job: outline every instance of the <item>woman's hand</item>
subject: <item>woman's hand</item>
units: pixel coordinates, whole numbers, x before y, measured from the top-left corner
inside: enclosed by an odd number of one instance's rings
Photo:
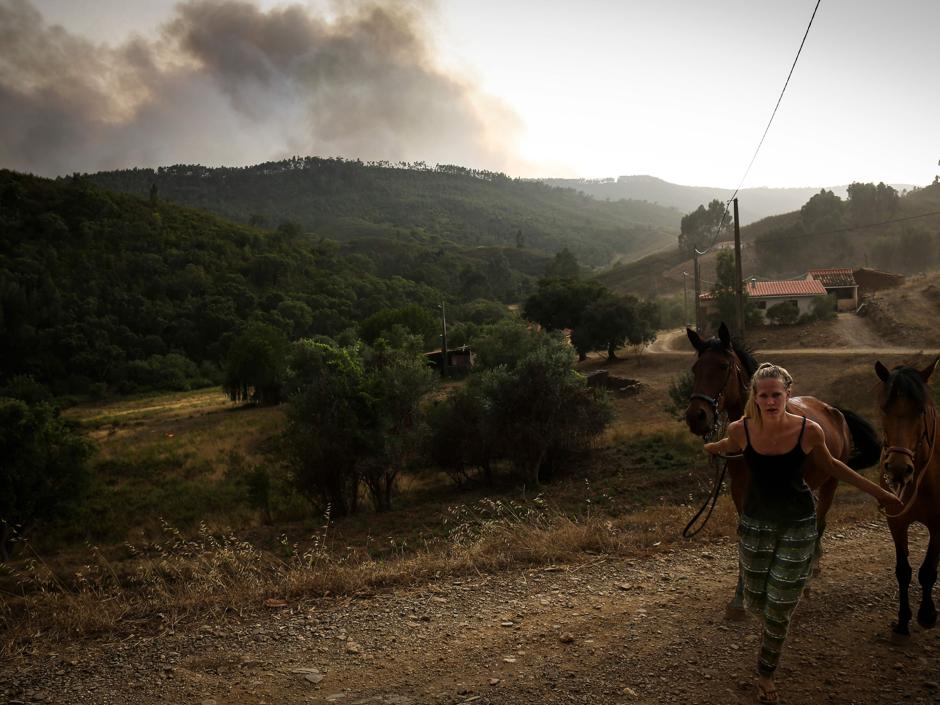
[[[722,445],[724,438],[723,440],[707,443],[705,443],[703,447],[706,453],[713,456],[718,456],[721,452]]]
[[[901,513],[904,509],[905,505],[900,499],[891,493],[883,490],[883,493],[878,499],[880,506],[884,508],[885,512],[889,515],[896,515]]]

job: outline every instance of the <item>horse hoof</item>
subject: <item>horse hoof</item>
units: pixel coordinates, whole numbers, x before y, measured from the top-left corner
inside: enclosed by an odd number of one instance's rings
[[[910,637],[910,632],[909,627],[905,624],[901,624],[897,622],[892,622],[891,625],[892,635],[900,637]]]
[[[745,620],[747,615],[746,610],[742,607],[731,605],[726,606],[725,615],[726,620],[736,622]]]
[[[937,619],[937,614],[935,609],[928,612],[919,611],[917,617],[917,621],[920,626],[926,629],[931,629],[936,625]]]

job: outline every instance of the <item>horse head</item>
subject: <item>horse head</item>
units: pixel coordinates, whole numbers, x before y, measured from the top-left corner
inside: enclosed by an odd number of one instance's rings
[[[685,420],[690,431],[695,435],[706,436],[718,426],[720,412],[726,412],[734,419],[743,411],[744,400],[742,390],[742,379],[745,385],[749,373],[742,362],[726,325],[721,323],[718,337],[704,340],[692,329],[687,328],[687,335],[698,356],[692,368],[693,380],[692,393],[685,414]]]
[[[884,437],[881,461],[882,479],[885,487],[900,498],[925,468],[933,454],[936,411],[928,382],[940,358],[938,358],[922,370],[907,366],[899,366],[890,371],[879,361],[875,363],[875,371],[882,383],[878,400]]]

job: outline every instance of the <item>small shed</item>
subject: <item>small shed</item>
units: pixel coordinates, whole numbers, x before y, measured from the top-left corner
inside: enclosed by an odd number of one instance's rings
[[[853,311],[857,309],[859,297],[858,292],[858,284],[855,279],[853,270],[846,268],[826,268],[824,269],[810,269],[807,274],[807,279],[820,282],[824,287],[827,293],[835,297],[838,311]]]
[[[881,290],[898,287],[905,283],[905,277],[899,274],[881,271],[868,268],[861,268],[853,271],[853,276],[859,287],[859,297],[864,296]]]
[[[447,350],[447,367],[450,372],[460,374],[464,374],[470,371],[474,362],[472,348],[468,345],[458,347]],[[436,350],[425,353],[425,358],[430,366],[438,370],[443,372],[443,361],[444,359],[442,350]]]

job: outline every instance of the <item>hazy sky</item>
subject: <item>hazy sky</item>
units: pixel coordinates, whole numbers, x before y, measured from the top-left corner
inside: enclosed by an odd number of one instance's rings
[[[0,0],[0,166],[48,174],[166,163],[245,164],[297,154],[454,163],[501,170],[516,176],[605,176],[649,174],[682,184],[738,187],[775,105],[816,0],[660,0],[654,1],[455,0],[379,3],[345,0],[296,2],[195,0],[179,4],[170,0]],[[744,186],[813,186],[868,181],[925,185],[940,172],[940,1],[824,0],[769,134]]]

